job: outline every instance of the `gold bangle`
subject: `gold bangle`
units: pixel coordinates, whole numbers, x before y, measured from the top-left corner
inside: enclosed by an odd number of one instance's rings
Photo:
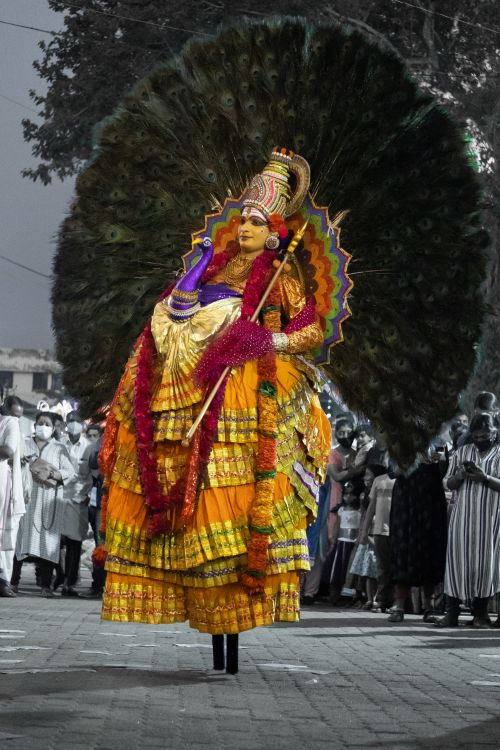
[[[191,302],[197,301],[199,294],[198,290],[191,292],[187,292],[174,288],[171,293],[171,296],[175,299],[183,300]]]

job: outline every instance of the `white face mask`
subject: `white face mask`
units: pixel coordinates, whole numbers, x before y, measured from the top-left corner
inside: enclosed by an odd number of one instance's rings
[[[39,439],[44,440],[48,440],[51,438],[53,431],[53,427],[48,425],[36,425],[35,430],[35,434]]]
[[[69,434],[75,436],[81,434],[81,433],[83,429],[83,425],[81,423],[74,421],[72,421],[67,424],[67,430]]]

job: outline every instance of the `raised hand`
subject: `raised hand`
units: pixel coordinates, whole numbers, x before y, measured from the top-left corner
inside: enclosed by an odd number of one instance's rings
[[[195,240],[193,247],[197,244],[201,244],[201,256],[194,266],[189,269],[180,279],[172,291],[167,303],[170,317],[177,322],[181,322],[189,319],[199,310],[200,306],[198,301],[199,289],[199,285],[204,274],[213,257],[213,245],[209,237],[206,237],[201,240]]]
[[[201,257],[192,268],[184,274],[175,286],[175,290],[188,294],[196,292],[198,290],[201,279],[212,259],[214,250],[212,242],[209,237],[205,237],[201,240],[195,240],[193,247],[197,244],[201,244]]]

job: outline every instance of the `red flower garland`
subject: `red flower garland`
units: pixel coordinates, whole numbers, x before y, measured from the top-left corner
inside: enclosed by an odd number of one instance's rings
[[[276,354],[274,350],[259,357],[257,361],[258,382],[257,397],[258,429],[258,440],[255,476],[255,498],[251,509],[250,528],[250,538],[247,548],[247,566],[241,577],[241,581],[251,594],[264,594],[265,580],[268,563],[269,537],[273,530],[273,512],[275,493],[275,483],[277,460],[277,373]],[[275,285],[271,291],[263,311],[263,322],[266,329],[271,332],[279,332],[281,328],[281,295],[279,286]]]
[[[158,467],[154,439],[154,421],[150,406],[154,376],[154,358],[156,354],[156,349],[151,329],[151,321],[149,321],[138,340],[139,350],[133,402],[136,432],[137,457],[140,475],[141,485],[145,501],[152,513],[150,524],[154,529],[155,523],[155,516],[169,509],[182,502],[183,497],[181,493],[169,493],[165,497],[158,476]],[[165,299],[174,287],[172,283],[162,294],[158,301]]]

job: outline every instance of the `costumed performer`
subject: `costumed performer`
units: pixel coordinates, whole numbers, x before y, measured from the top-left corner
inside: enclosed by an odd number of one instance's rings
[[[190,626],[213,636],[214,668],[237,672],[237,639],[240,632],[276,621],[296,622],[299,614],[299,576],[309,569],[306,527],[314,518],[318,488],[324,480],[330,444],[330,425],[318,402],[315,368],[302,355],[324,342],[312,300],[307,300],[299,262],[289,264],[270,293],[257,324],[249,321],[277,267],[278,250],[290,240],[284,220],[300,206],[308,191],[310,179],[308,162],[292,152],[276,148],[263,172],[255,176],[242,196],[237,239],[215,254],[210,241],[202,243],[200,259],[163,295],[128,361],[110,412],[100,457],[107,487],[106,518],[107,579],[102,612],[103,619],[158,624],[189,620]],[[182,441],[200,410],[206,389],[212,387],[227,365],[231,368],[189,446]],[[224,633],[227,637],[227,665],[224,650]]]

